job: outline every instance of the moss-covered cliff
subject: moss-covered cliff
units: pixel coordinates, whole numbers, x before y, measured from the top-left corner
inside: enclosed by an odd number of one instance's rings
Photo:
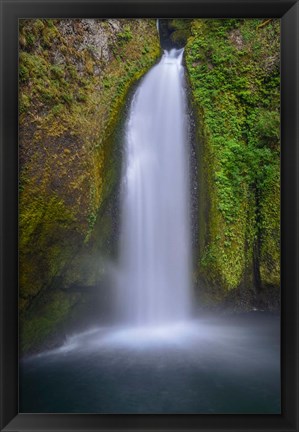
[[[199,234],[199,257],[196,277],[199,281],[199,291],[203,302],[222,302],[230,291],[236,303],[243,301],[264,306],[274,305],[279,295],[280,271],[280,116],[280,60],[279,55],[280,27],[279,20],[239,19],[201,19],[176,27],[185,31],[186,47],[186,63],[197,121],[198,139],[199,191]]]
[[[19,206],[20,286],[21,344],[24,352],[33,349],[53,333],[65,320],[75,305],[82,300],[82,289],[96,285],[104,275],[105,256],[114,253],[111,238],[113,209],[110,204],[118,179],[120,158],[114,134],[121,110],[130,86],[152,66],[160,54],[159,40],[155,20],[99,20],[95,19],[57,20],[32,19],[20,21],[19,41],[20,45],[19,60],[20,87],[19,92],[19,141],[20,181]],[[102,258],[97,265],[96,260]]]

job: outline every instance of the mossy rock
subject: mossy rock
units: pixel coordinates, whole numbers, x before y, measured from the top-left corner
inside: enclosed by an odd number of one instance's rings
[[[253,280],[256,289],[262,290],[266,285],[279,286],[280,261],[279,256],[280,246],[279,235],[280,213],[280,178],[279,105],[280,101],[279,50],[280,32],[278,20],[244,19],[196,19],[191,21],[191,34],[188,38],[185,50],[187,68],[199,136],[198,142],[201,148],[198,152],[199,176],[200,189],[199,208],[199,225],[205,227],[199,241],[200,251],[196,276],[212,287],[218,285],[224,296],[230,291],[238,289],[243,283],[245,275],[253,272],[253,265],[259,269],[260,280]]]
[[[107,249],[107,243],[113,234],[104,211],[113,200],[119,177],[120,154],[114,136],[120,114],[130,88],[156,61],[161,53],[155,20],[91,20],[27,19],[20,22],[20,206],[20,308],[23,316],[24,338],[24,352],[28,349],[32,350],[37,343],[40,347],[42,338],[47,339],[67,317],[76,297],[64,295],[60,290],[73,286],[90,287],[98,282],[102,273],[95,275],[92,269],[96,251]],[[55,319],[28,317],[29,310],[38,312],[39,298],[46,298],[52,289],[63,302]],[[96,247],[93,234],[105,220],[106,228],[102,230],[102,239]],[[57,305],[56,297],[51,298],[48,304]],[[43,309],[48,317],[48,310]]]

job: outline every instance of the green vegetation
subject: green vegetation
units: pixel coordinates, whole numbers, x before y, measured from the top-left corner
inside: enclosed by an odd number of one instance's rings
[[[278,20],[240,19],[192,20],[186,51],[186,62],[200,134],[199,145],[200,182],[204,183],[200,198],[200,224],[207,226],[200,238],[200,255],[198,272],[208,283],[222,287],[223,293],[241,285],[246,275],[251,274],[247,283],[255,285],[257,292],[267,285],[279,287],[279,258],[280,242],[279,235],[280,213],[280,147],[279,143],[280,101],[279,46],[280,29]]]
[[[190,19],[172,19],[171,21],[170,19],[168,26],[171,32],[170,37],[171,40],[178,46],[185,46],[187,41],[190,36],[191,32],[191,24],[192,20]]]
[[[124,25],[124,30],[120,33],[118,33],[117,37],[119,42],[126,42],[130,41],[133,37],[133,35],[129,26],[127,24],[125,27]]]
[[[111,226],[105,222],[109,217],[109,202],[118,180],[120,157],[114,137],[114,132],[129,89],[155,62],[160,53],[160,49],[155,20],[75,20],[25,19],[20,21],[19,41],[20,45],[19,68],[20,182],[19,186],[20,220],[20,297],[21,327],[24,331],[24,352],[32,349],[55,330],[66,318],[73,303],[74,295],[69,288],[74,285],[84,291],[84,287],[97,284],[103,272],[90,272],[90,267],[83,264],[92,261],[94,254],[112,253],[113,245],[107,245],[107,237],[111,236]],[[93,232],[98,230],[98,225],[102,227],[99,245],[95,245]],[[47,306],[43,308],[42,319],[38,308],[47,298]],[[53,309],[61,295],[61,308]],[[56,293],[52,298],[49,294],[54,287]],[[80,260],[81,266],[76,265]]]
[[[20,348],[22,353],[33,351],[39,347],[43,346],[45,349],[48,339],[55,336],[55,332],[63,325],[71,311],[80,298],[80,293],[69,293],[55,290],[57,291],[47,291],[41,298],[36,301],[35,307],[27,312],[26,319],[22,321],[20,336]]]

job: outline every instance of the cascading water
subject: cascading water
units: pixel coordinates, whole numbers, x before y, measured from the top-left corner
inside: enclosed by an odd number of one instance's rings
[[[183,50],[165,51],[160,62],[150,70],[141,82],[133,98],[126,127],[125,141],[125,152],[123,172],[121,246],[121,274],[119,286],[119,300],[120,312],[127,322],[142,325],[159,325],[166,322],[183,320],[190,313],[190,238],[189,203],[188,142],[186,98],[184,88],[184,70],[182,64]]]

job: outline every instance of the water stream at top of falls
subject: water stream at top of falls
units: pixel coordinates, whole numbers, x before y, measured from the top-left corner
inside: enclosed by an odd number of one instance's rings
[[[133,97],[125,130],[122,194],[122,214],[120,252],[120,271],[118,289],[119,314],[128,324],[153,326],[186,319],[190,313],[190,264],[191,260],[189,202],[189,151],[186,97],[184,83],[184,69],[182,65],[183,50],[173,50],[165,51],[159,63],[152,68],[141,81]]]

